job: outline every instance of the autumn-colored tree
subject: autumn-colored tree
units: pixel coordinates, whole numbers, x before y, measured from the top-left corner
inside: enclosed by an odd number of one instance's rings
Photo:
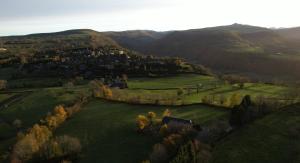
[[[25,135],[24,138],[23,138],[16,143],[13,149],[12,156],[12,162],[19,162],[26,161],[31,159],[34,153],[38,151],[39,147],[38,143],[34,136],[35,135],[27,134],[29,135]]]
[[[151,125],[153,122],[153,121],[156,117],[156,113],[152,112],[148,112],[147,118],[149,119]]]
[[[103,90],[104,96],[104,97],[109,99],[112,98],[113,94],[111,89],[109,87],[105,86]]]
[[[60,158],[68,156],[69,157],[77,157],[77,156],[81,150],[82,147],[80,143],[79,139],[64,135],[65,136],[60,136],[56,138],[52,139],[45,144],[43,146],[39,152],[40,157],[42,157],[42,159],[47,160],[56,158]]]
[[[138,116],[136,120],[137,125],[139,130],[143,130],[145,127],[149,125],[149,121],[146,116],[142,115],[138,115]]]
[[[168,117],[171,116],[171,111],[168,109],[167,109],[163,112],[162,116],[164,117]]]
[[[59,105],[54,108],[54,111],[52,115],[51,114],[46,117],[46,122],[49,127],[49,128],[54,129],[58,127],[59,125],[65,121],[67,117],[67,113],[63,106],[61,105]]]
[[[46,126],[42,125],[35,124],[33,127],[33,128],[30,129],[29,134],[34,136],[38,143],[41,144],[42,144],[49,140],[49,139],[52,135],[52,133]]]
[[[62,105],[59,105],[55,107],[54,110],[54,114],[58,119],[60,124],[61,123],[67,118],[67,113]]]
[[[15,145],[13,149],[12,156],[12,161],[27,161],[31,159],[34,153],[35,153],[39,150],[41,146],[49,140],[52,135],[52,133],[46,126],[35,124],[29,131],[26,135],[19,139],[17,143]]]

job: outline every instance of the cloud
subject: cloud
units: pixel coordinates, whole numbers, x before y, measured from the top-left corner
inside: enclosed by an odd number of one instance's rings
[[[112,31],[140,29],[163,30],[178,30],[230,24],[234,23],[238,23],[269,27],[288,27],[300,25],[298,20],[300,20],[300,10],[297,9],[300,4],[298,0],[207,0],[113,0],[20,0],[1,0],[0,11],[0,35],[23,34],[42,32],[50,32],[80,28],[88,28],[100,31]]]
[[[127,0],[123,1],[117,0],[48,0],[1,0],[0,11],[0,20],[5,21],[35,17],[52,16],[59,16],[79,14],[96,13],[103,13],[117,12],[127,10],[132,10],[156,7],[163,4],[160,0]]]

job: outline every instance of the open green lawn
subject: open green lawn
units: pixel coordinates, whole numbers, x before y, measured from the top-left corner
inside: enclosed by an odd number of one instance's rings
[[[213,159],[212,163],[241,163],[239,162],[248,163],[264,163],[268,162],[277,163],[287,162],[292,163],[300,163],[300,105],[296,106],[292,106],[284,110],[274,113],[263,118],[237,131],[218,144],[216,146],[213,153]]]
[[[154,78],[143,78],[129,79],[128,84],[130,89],[159,89],[178,88],[190,86],[195,87],[195,85],[200,84],[200,83],[204,85],[210,84],[213,82],[217,82],[217,80],[213,77],[200,75],[191,74],[187,75],[180,75],[172,77]]]
[[[115,99],[122,101],[133,101],[137,99],[142,103],[157,103],[158,99],[163,105],[173,105],[190,104],[201,103],[204,96],[214,97],[217,105],[221,105],[217,103],[222,98],[230,99],[233,94],[239,94],[241,98],[246,95],[251,95],[252,99],[254,99],[259,96],[263,96],[269,98],[283,98],[282,94],[288,89],[286,87],[268,84],[256,83],[246,83],[243,89],[219,81],[213,77],[208,76],[196,75],[178,75],[180,76],[161,78],[148,78],[130,79],[128,83],[129,89],[120,90],[116,89],[113,89],[113,93],[117,98]],[[179,97],[177,96],[177,92],[178,88],[184,88],[184,94]],[[197,93],[196,84],[202,84],[203,88]]]
[[[143,159],[147,159],[148,155],[152,148],[153,144],[159,142],[155,138],[147,136],[140,135],[136,132],[135,119],[139,114],[145,114],[150,111],[155,111],[159,116],[167,107],[140,105],[132,105],[121,103],[115,103],[98,100],[93,100],[81,111],[72,118],[66,122],[57,130],[56,135],[61,135],[65,134],[77,137],[79,137],[84,147],[83,150],[83,156],[80,162],[87,163],[93,162],[126,163],[133,163],[142,161]],[[219,119],[227,119],[228,113],[226,109],[215,108],[201,105],[191,105],[193,106],[175,107],[168,107],[171,111],[173,116],[182,118],[191,119],[195,122],[200,124],[209,123],[214,120]]]

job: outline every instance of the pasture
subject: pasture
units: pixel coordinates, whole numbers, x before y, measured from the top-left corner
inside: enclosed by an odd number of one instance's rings
[[[223,106],[218,102],[222,99],[229,100],[233,95],[238,94],[241,100],[243,96],[247,95],[251,95],[254,100],[258,97],[271,98],[283,98],[284,94],[288,89],[287,87],[268,84],[258,83],[245,83],[243,88],[239,88],[238,86],[227,84],[226,82],[218,80],[215,78],[210,76],[192,75],[180,75],[175,77],[161,78],[149,78],[129,79],[128,83],[129,89],[119,90],[121,89],[112,89],[114,97],[114,100],[135,103],[148,104],[171,105],[186,105],[193,104],[202,103],[204,98],[209,98],[212,102],[212,104],[219,106]],[[182,95],[178,95],[178,90],[182,88],[183,92]],[[201,86],[197,91],[197,85],[201,85]]]
[[[67,134],[75,137],[79,137],[84,147],[81,162],[85,163],[101,161],[114,163],[123,162],[123,163],[140,162],[148,157],[148,155],[154,143],[159,141],[151,136],[141,135],[136,132],[135,118],[140,114],[147,114],[147,112],[152,111],[156,112],[159,117],[167,107],[146,105],[134,105],[110,102],[99,100],[93,100],[85,107],[84,107],[82,111],[66,122],[56,131],[56,135],[62,135]],[[210,107],[201,105],[190,105],[192,106],[168,107],[171,111],[173,116],[181,118],[190,119],[199,124],[207,124],[213,121],[221,119],[228,119],[228,113],[227,109]]]
[[[280,162],[289,162],[293,163],[300,162],[300,105],[292,105],[294,106],[287,107],[280,111],[269,115],[250,124],[239,130],[238,130],[218,144],[216,146],[213,152],[213,158],[212,163],[254,163],[271,162],[275,163]]]

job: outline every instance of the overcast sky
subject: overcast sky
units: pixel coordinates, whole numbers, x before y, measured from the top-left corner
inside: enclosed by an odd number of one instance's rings
[[[162,31],[169,30],[177,30],[199,28],[237,23],[268,27],[287,27],[300,26],[300,5],[299,0],[0,0],[0,35],[15,35],[45,32],[52,32],[73,29],[87,28],[99,31],[114,31],[140,29],[146,29]]]

